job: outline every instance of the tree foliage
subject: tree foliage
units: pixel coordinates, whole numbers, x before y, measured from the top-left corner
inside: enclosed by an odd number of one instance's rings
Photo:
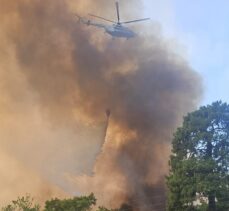
[[[46,202],[44,211],[90,211],[92,207],[92,206],[96,205],[96,199],[93,193],[88,196],[75,197],[71,199],[67,199],[61,200],[56,198]]]
[[[5,207],[4,207],[0,210],[5,211],[38,211],[40,210],[40,206],[38,204],[34,204],[33,201],[33,199],[28,195],[25,197],[20,197],[16,200],[11,203]]]
[[[168,192],[168,203],[167,208],[169,211],[204,210],[221,211],[229,209],[229,105],[221,102],[216,102],[211,105],[202,107],[198,110],[187,115],[184,119],[183,126],[177,129],[172,142],[172,154],[170,160],[170,172],[167,178]]]
[[[104,207],[99,207],[97,211],[133,211],[133,207],[131,205],[124,203],[119,207],[121,208],[117,209],[108,209]]]
[[[91,211],[92,209],[96,204],[96,199],[93,193],[92,193],[88,196],[83,196],[66,199],[62,199],[62,200],[57,198],[46,201],[45,204],[43,211]],[[29,196],[25,196],[27,197],[20,197],[5,207],[1,208],[1,211],[41,211],[41,208],[38,204],[34,204],[33,199]],[[132,207],[130,205],[124,204],[118,209],[108,209],[104,207],[100,207],[96,210],[98,211],[133,211]]]

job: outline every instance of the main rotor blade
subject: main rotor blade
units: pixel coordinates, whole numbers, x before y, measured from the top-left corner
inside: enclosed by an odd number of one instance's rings
[[[91,14],[87,14],[93,17],[95,17],[109,22],[116,23],[116,22],[102,17],[95,15]]]
[[[120,23],[120,16],[119,7],[119,3],[120,2],[116,1],[116,9],[117,13],[118,23]]]
[[[127,24],[137,22],[143,21],[150,20],[150,18],[146,18],[142,19],[139,19],[131,21],[121,22],[121,24]]]

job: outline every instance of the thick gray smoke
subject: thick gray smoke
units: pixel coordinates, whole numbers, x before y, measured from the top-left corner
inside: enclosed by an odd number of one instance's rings
[[[149,211],[156,210],[164,204],[163,178],[167,171],[167,161],[169,153],[171,136],[185,113],[195,108],[201,96],[201,81],[198,75],[182,58],[171,51],[161,37],[154,31],[151,35],[141,36],[131,40],[113,40],[96,29],[78,24],[73,14],[73,10],[83,14],[96,8],[106,11],[108,7],[113,9],[112,2],[103,0],[96,2],[81,0],[74,1],[66,0],[22,0],[18,1],[10,0],[0,0],[1,46],[1,56],[0,77],[4,82],[1,91],[4,100],[0,102],[0,112],[2,116],[2,130],[0,134],[2,150],[52,184],[69,193],[81,193],[94,192],[99,197],[99,201],[105,205],[115,207],[124,202],[129,202],[136,210]],[[104,124],[106,120],[104,113],[108,107],[112,112],[111,120],[108,130],[107,142],[95,163],[93,176],[78,175],[87,172],[91,168],[97,153],[101,150]],[[76,183],[74,188],[62,183],[60,177],[63,173],[70,183]],[[132,0],[131,4],[138,3]],[[9,133],[14,129],[14,134]],[[150,23],[148,27],[154,27]]]

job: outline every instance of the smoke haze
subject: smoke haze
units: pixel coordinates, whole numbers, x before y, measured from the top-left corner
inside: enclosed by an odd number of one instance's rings
[[[167,163],[172,133],[181,121],[184,114],[195,108],[200,99],[202,90],[201,81],[198,74],[190,67],[188,63],[169,49],[154,25],[150,24],[144,26],[152,27],[152,33],[144,36],[140,36],[132,40],[113,40],[98,29],[80,25],[72,13],[86,14],[94,10],[99,15],[103,14],[108,17],[114,13],[113,2],[102,0],[96,1],[74,0],[22,0],[18,1],[10,0],[0,0],[0,40],[0,91],[1,95],[0,104],[0,134],[1,154],[0,183],[1,189],[0,202],[4,202],[25,193],[29,193],[44,201],[44,197],[61,196],[94,192],[98,198],[100,203],[110,207],[116,207],[125,202],[130,203],[136,210],[151,211],[163,207],[164,199],[163,178],[167,171]],[[141,7],[141,2],[132,0],[122,4],[122,13],[126,18],[135,15],[141,15],[129,6]],[[105,110],[109,108],[112,114],[105,145],[103,139],[106,126]],[[138,28],[139,32],[145,28]]]

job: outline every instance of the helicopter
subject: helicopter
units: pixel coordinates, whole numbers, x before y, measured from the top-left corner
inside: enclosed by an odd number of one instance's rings
[[[125,26],[124,25],[132,23],[139,22],[143,21],[150,20],[150,18],[144,18],[135,20],[127,21],[123,21],[125,22],[120,21],[119,3],[117,0],[115,3],[116,7],[117,17],[117,21],[110,20],[93,14],[88,14],[89,16],[104,20],[105,21],[112,23],[114,24],[110,25],[95,22],[91,20],[78,16],[80,15],[75,15],[79,18],[79,22],[85,24],[89,26],[94,26],[99,28],[103,28],[107,34],[111,35],[113,38],[114,39],[116,37],[120,38],[124,38],[128,39],[133,38],[137,36],[137,34],[129,28]]]

